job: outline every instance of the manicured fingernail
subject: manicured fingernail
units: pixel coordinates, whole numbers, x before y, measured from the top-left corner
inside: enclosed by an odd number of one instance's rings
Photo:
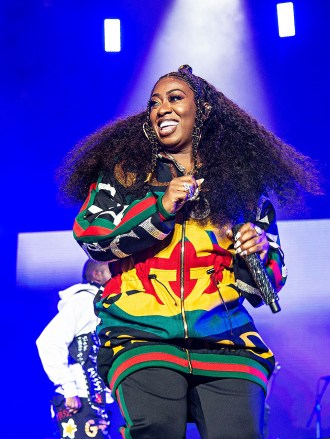
[[[204,178],[199,179],[197,180],[197,184],[200,185],[204,182]]]
[[[245,250],[241,252],[241,256],[246,256],[247,255],[247,251]]]
[[[240,247],[241,243],[239,240],[235,242],[234,246],[235,250],[237,247]]]
[[[231,231],[230,229],[229,229],[225,232],[227,236],[230,235]]]
[[[238,233],[236,234],[234,239],[235,239],[236,242],[241,236],[241,233],[240,232],[236,232]]]
[[[240,254],[242,250],[241,249],[240,247],[236,249],[236,254]]]

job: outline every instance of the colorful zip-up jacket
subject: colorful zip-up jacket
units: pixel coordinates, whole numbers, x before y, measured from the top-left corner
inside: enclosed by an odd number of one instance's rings
[[[101,377],[109,384],[114,396],[119,383],[130,373],[145,367],[165,367],[188,373],[220,377],[238,377],[256,382],[265,389],[267,381],[273,370],[274,358],[272,353],[263,341],[243,303],[245,297],[255,306],[262,304],[256,286],[250,276],[242,258],[236,257],[232,242],[219,230],[210,224],[202,227],[183,210],[171,215],[162,207],[162,197],[166,189],[167,182],[180,173],[172,162],[160,158],[157,165],[157,178],[150,182],[150,190],[142,199],[131,202],[126,189],[128,180],[134,180],[134,176],[124,176],[118,166],[112,177],[101,176],[97,182],[91,186],[90,192],[75,221],[74,236],[91,258],[111,262],[112,279],[102,288],[95,303],[95,310],[101,320],[98,329],[101,345],[98,358],[98,366]],[[279,242],[274,210],[269,198],[262,197],[256,212],[255,223],[265,230],[270,244],[266,269],[276,291],[280,290],[286,279],[286,271]]]

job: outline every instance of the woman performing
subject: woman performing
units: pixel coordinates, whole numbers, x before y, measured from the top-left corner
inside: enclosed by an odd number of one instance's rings
[[[87,198],[74,224],[74,237],[92,259],[111,263],[112,278],[98,294],[94,309],[101,320],[98,329],[101,345],[98,357],[99,372],[119,403],[126,423],[121,430],[122,438],[185,439],[187,422],[195,422],[202,438],[246,439],[261,438],[266,385],[275,365],[273,353],[264,342],[244,305],[245,298],[255,307],[262,304],[258,289],[246,266],[245,257],[257,252],[276,292],[285,284],[286,273],[271,196],[284,205],[302,204],[304,193],[320,193],[318,175],[309,159],[277,138],[205,80],[193,74],[191,68],[187,65],[162,77],[154,85],[146,111],[108,125],[90,136],[69,153],[61,172],[65,194],[76,200]],[[238,232],[233,234],[232,227],[240,223]]]

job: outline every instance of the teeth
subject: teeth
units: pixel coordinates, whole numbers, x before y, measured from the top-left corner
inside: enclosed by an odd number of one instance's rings
[[[169,126],[175,126],[179,123],[177,121],[171,120],[166,120],[161,122],[160,127],[161,129]]]

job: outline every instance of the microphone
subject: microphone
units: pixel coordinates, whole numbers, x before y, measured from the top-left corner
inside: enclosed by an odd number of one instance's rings
[[[258,253],[255,253],[247,255],[243,258],[251,274],[253,279],[259,290],[260,296],[266,305],[268,305],[273,313],[278,313],[276,312],[282,311],[278,302],[279,298],[277,294],[274,289],[267,272],[263,265],[263,264]],[[235,236],[242,225],[243,224],[238,224],[233,227],[233,235]]]

